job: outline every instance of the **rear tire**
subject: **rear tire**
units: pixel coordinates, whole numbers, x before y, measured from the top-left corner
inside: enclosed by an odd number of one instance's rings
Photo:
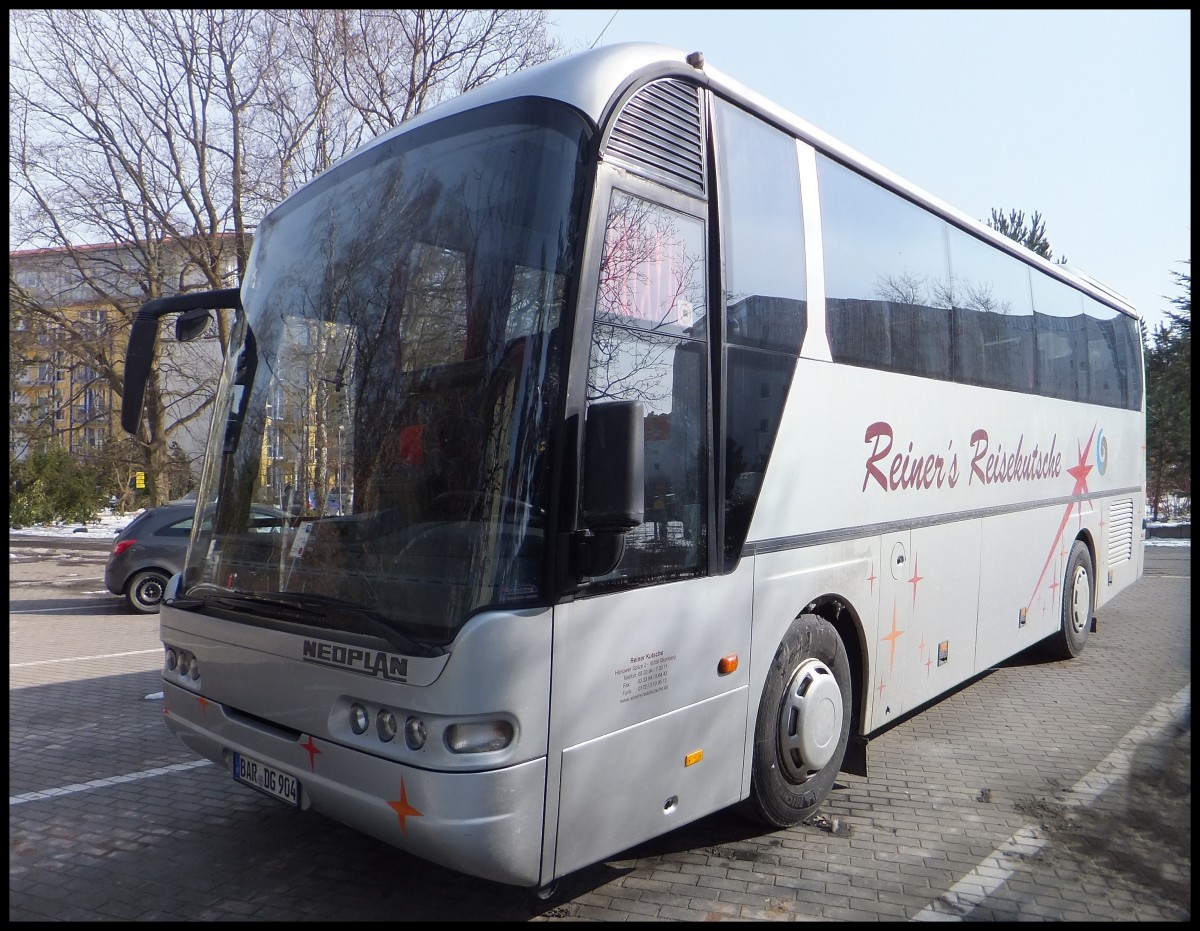
[[[130,579],[126,587],[125,597],[130,609],[139,613],[157,613],[169,578],[163,571],[155,569],[138,571]]]
[[[1065,660],[1078,656],[1085,648],[1090,630],[1094,606],[1095,580],[1093,564],[1088,548],[1082,541],[1076,540],[1071,549],[1063,584],[1063,598],[1060,630],[1046,642],[1046,652],[1052,658]]]
[[[843,760],[848,742],[852,707],[849,661],[843,642],[833,626],[817,615],[805,614],[794,620],[777,650],[763,690],[755,728],[750,795],[743,808],[750,817],[776,827],[793,826],[813,814],[831,791]]]

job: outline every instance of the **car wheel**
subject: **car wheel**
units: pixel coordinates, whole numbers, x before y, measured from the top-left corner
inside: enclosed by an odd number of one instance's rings
[[[128,582],[125,595],[129,607],[134,611],[141,613],[155,613],[159,611],[160,605],[169,577],[162,570],[150,569],[136,572]]]

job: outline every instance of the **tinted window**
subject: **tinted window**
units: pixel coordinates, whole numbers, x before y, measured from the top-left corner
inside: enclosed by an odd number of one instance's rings
[[[834,361],[940,378],[950,378],[950,294],[945,223],[925,210],[901,198],[860,175],[820,155],[817,160],[820,190],[829,337]]]
[[[806,283],[801,199],[795,139],[722,100],[715,105],[719,138],[718,162],[721,218],[725,253],[727,340],[732,344],[799,352],[806,325]]]
[[[1033,297],[1037,379],[1038,392],[1043,395],[1070,400],[1087,400],[1089,392],[1087,372],[1087,338],[1081,293],[1035,269],[1030,276]]]
[[[952,276],[951,299],[953,310],[953,351],[952,370],[954,380],[971,384],[1028,392],[1034,389],[1034,353],[1033,312],[1030,293],[1029,267],[964,231],[952,228],[948,232]]]
[[[1089,400],[1094,403],[1141,409],[1141,373],[1140,336],[1136,323],[1124,315],[1110,309],[1085,296],[1084,301],[1088,322]]]
[[[725,310],[726,318],[724,443],[722,470],[724,502],[724,558],[727,569],[734,565],[744,542],[773,444],[807,325],[807,292],[802,211],[796,140],[722,100],[715,103],[718,133],[717,158],[719,203],[725,263]]]
[[[161,529],[156,534],[160,536],[186,537],[190,534],[194,521],[191,516],[183,520],[175,522]]]
[[[1076,401],[1139,409],[1141,405],[1140,343],[1136,321],[978,237],[973,236],[849,169],[818,155],[830,348],[834,361]]]
[[[619,566],[596,586],[654,582],[701,573],[707,564],[708,409],[706,327],[697,325],[703,318],[705,303],[704,225],[698,219],[614,189],[608,217],[589,364],[587,403],[611,400],[642,400],[645,410],[645,521],[626,534],[624,555]]]

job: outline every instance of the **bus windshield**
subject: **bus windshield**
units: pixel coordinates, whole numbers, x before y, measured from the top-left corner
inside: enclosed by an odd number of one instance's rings
[[[258,229],[223,374],[199,496],[213,517],[195,530],[183,575],[182,602],[200,608],[383,637],[399,647],[448,643],[473,611],[491,605],[534,605],[544,598],[544,553],[552,427],[559,417],[564,300],[575,268],[588,124],[576,111],[544,99],[522,98],[471,111],[383,141],[334,168],[272,213]],[[262,505],[278,513],[275,527],[262,521]]]

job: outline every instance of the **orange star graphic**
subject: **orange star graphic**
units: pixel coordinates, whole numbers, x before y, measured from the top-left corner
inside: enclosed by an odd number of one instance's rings
[[[890,634],[880,639],[890,641],[890,649],[889,672],[892,671],[894,664],[894,654],[897,640],[905,631],[897,629],[896,618],[896,607],[894,601],[891,629]]]
[[[399,801],[390,801],[387,803],[396,813],[400,821],[402,831],[406,836],[406,817],[420,817],[423,813],[408,803],[404,781],[402,776],[400,799]]]
[[[913,577],[908,580],[908,584],[912,584],[913,588],[913,605],[915,608],[915,603],[918,583],[925,578],[918,575],[918,559],[914,554],[914,572]]]

